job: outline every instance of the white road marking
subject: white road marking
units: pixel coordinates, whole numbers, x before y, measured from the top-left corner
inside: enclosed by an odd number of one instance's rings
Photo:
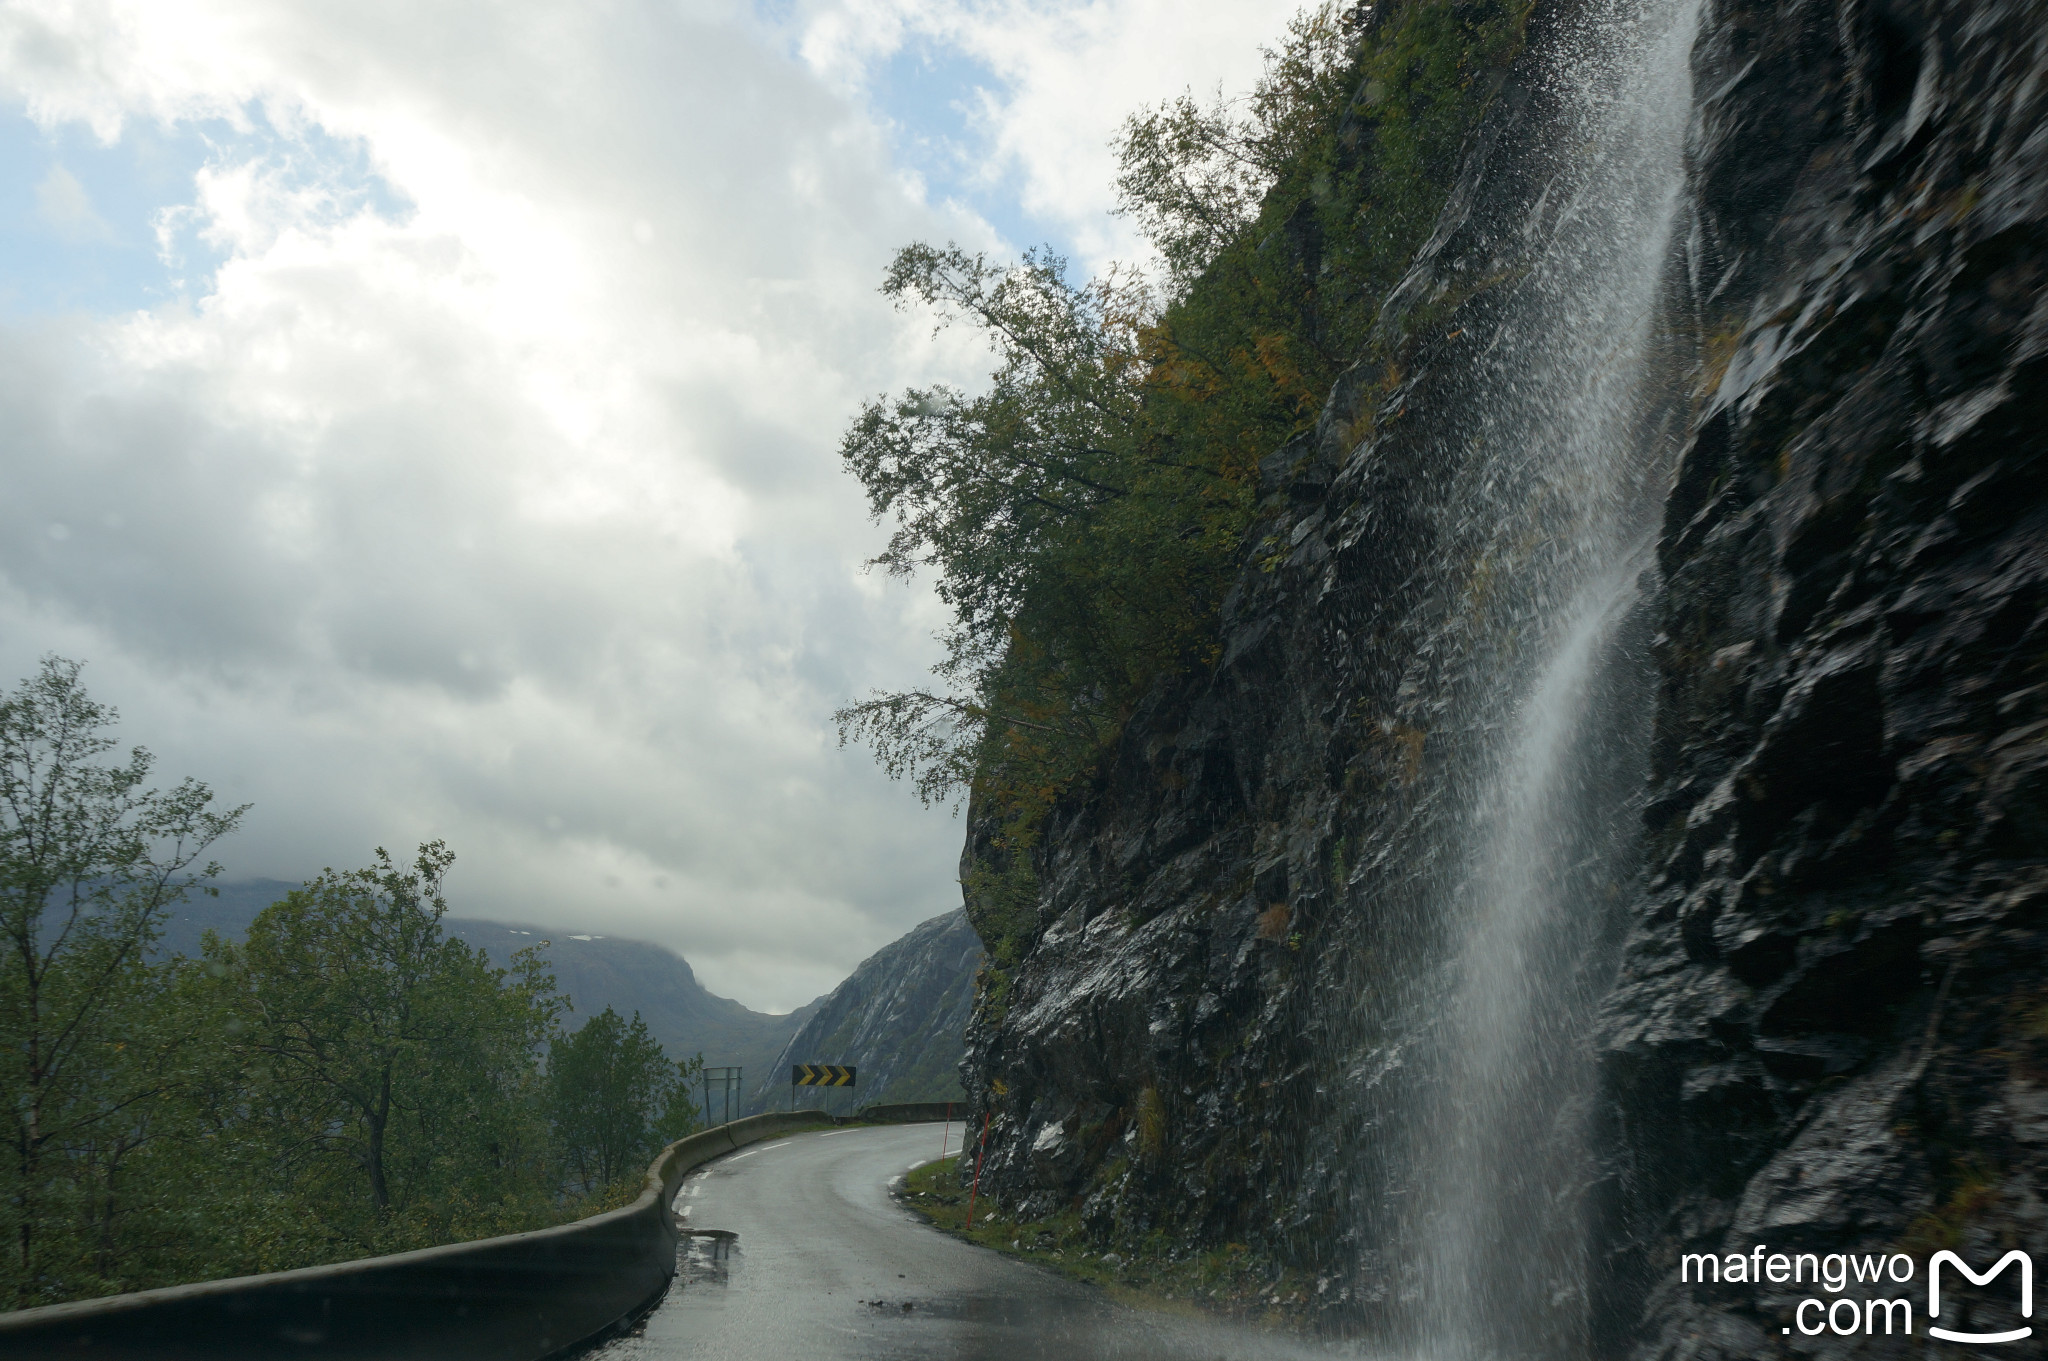
[[[791,1141],[785,1141],[781,1143],[750,1149],[746,1152],[734,1154],[728,1161],[736,1160],[753,1155],[759,1152],[771,1151],[778,1148],[787,1147]]]

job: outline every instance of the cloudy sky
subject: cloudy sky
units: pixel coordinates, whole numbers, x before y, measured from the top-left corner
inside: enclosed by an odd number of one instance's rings
[[[893,311],[874,290],[894,246],[945,238],[1002,253],[1048,240],[1089,270],[1138,249],[1110,208],[1111,136],[1127,112],[1185,89],[1245,88],[1294,5],[1283,0],[440,0],[0,0],[0,684],[13,685],[46,651],[86,660],[89,689],[123,711],[122,737],[254,811],[220,854],[231,877],[297,877],[444,836],[460,857],[450,889],[456,911],[655,940],[684,952],[713,989],[775,1011],[809,1000],[911,924],[957,905],[958,824],[837,745],[829,713],[867,690],[912,682],[934,658],[930,596],[860,569],[885,538],[836,460],[837,437],[861,398],[917,380],[973,381],[986,354]]]

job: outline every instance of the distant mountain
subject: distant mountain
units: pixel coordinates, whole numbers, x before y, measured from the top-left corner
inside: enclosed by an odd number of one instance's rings
[[[700,984],[687,960],[662,946],[615,937],[556,931],[532,925],[450,916],[442,920],[448,934],[485,950],[496,966],[507,966],[512,952],[545,940],[551,942],[545,952],[560,989],[573,1000],[575,1012],[566,1019],[571,1028],[608,1006],[625,1016],[638,1010],[656,1039],[673,1058],[701,1053],[708,1065],[741,1065],[744,1091],[761,1086],[792,1037],[826,999],[820,999],[787,1015],[760,1014],[735,1001],[713,995]],[[194,896],[174,910],[159,947],[162,953],[198,954],[204,929],[239,938],[258,913],[299,885],[284,881],[254,880],[219,885],[219,897]]]
[[[963,911],[957,910],[921,924],[862,963],[842,985],[813,1005],[814,1011],[793,1036],[755,1093],[755,1105],[767,1110],[785,1106],[790,1101],[789,1068],[798,1063],[852,1064],[858,1068],[858,1087],[851,1093],[799,1093],[800,1104],[818,1104],[829,1097],[835,1111],[876,1103],[963,1100],[957,1073],[983,949]]]
[[[172,909],[156,952],[161,955],[178,954],[195,957],[200,953],[202,932],[211,929],[226,937],[239,939],[257,914],[301,885],[295,882],[266,879],[216,883],[217,897],[194,892]]]
[[[661,946],[622,938],[554,932],[538,927],[478,919],[448,917],[442,923],[449,934],[486,950],[494,962],[503,967],[513,952],[547,939],[546,955],[561,991],[572,999],[576,1013],[566,1020],[571,1029],[608,1006],[627,1017],[637,1010],[670,1057],[681,1058],[700,1053],[709,1066],[741,1065],[743,1090],[771,1070],[783,1047],[821,1004],[822,998],[784,1016],[759,1013],[705,990],[684,958]]]

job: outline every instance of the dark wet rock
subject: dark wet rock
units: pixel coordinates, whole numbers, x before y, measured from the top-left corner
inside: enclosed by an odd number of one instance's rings
[[[1585,1045],[1599,1062],[1589,1254],[1591,1351],[1615,1357],[1731,1359],[1789,1352],[1778,1295],[1680,1284],[1679,1253],[1771,1247],[1841,1253],[2025,1246],[2048,1262],[2048,369],[2048,20],[2019,0],[1714,0],[1696,45],[1691,181],[1670,283],[1672,322],[1696,343],[1671,361],[1683,399],[1661,417],[1680,452],[1646,589],[1641,650],[1655,683],[1630,867],[1590,910],[1581,964],[1606,1001]],[[1508,76],[1429,248],[1387,310],[1388,334],[1429,321],[1394,387],[1360,371],[1340,381],[1316,430],[1272,454],[1214,672],[1152,693],[1094,784],[1057,810],[1033,862],[1041,889],[1025,951],[978,1003],[968,1040],[967,1085],[991,1120],[983,1189],[1009,1203],[1074,1205],[1105,1241],[1161,1230],[1192,1247],[1239,1241],[1326,1276],[1349,1325],[1372,1329],[1414,1284],[1403,1248],[1402,1114],[1428,1094],[1444,990],[1436,972],[1449,790],[1476,770],[1486,741],[1461,703],[1472,662],[1430,568],[1468,551],[1435,509],[1461,497],[1462,392],[1501,335],[1518,272],[1558,217],[1545,207],[1544,86],[1524,65]]]
[[[859,1084],[850,1097],[838,1093],[836,1109],[849,1113],[854,1105],[963,1099],[958,1079],[964,1032],[983,951],[962,910],[926,921],[868,958],[837,988],[822,999],[760,1079],[749,1077],[750,1086],[758,1083],[755,1101],[765,1108],[778,1109],[789,1100],[790,1065],[804,1063],[855,1065]],[[800,1099],[818,1101],[816,1092]]]
[[[1612,1130],[1605,1324],[1615,1349],[1655,1357],[1749,1357],[1787,1353],[1784,1287],[1697,1289],[1676,1281],[1680,1252],[1773,1249],[1850,1252],[2017,1245],[2048,1253],[2048,1162],[2030,1119],[2048,1080],[2048,963],[2039,775],[2048,671],[2048,497],[2048,27],[2038,6],[1899,2],[1712,5],[1695,58],[1696,227],[1688,254],[1709,362],[1662,539],[1658,702],[1643,890],[1603,1039]]]

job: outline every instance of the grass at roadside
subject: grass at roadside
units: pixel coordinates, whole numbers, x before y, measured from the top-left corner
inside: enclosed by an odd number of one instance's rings
[[[1241,1244],[1206,1251],[1190,1250],[1157,1233],[1105,1249],[1089,1238],[1078,1211],[1071,1208],[1043,1219],[1021,1220],[983,1197],[975,1201],[973,1226],[967,1224],[969,1194],[960,1184],[958,1156],[926,1164],[906,1176],[898,1194],[902,1202],[943,1231],[1098,1286],[1125,1303],[1177,1312],[1214,1312],[1238,1319],[1296,1328],[1305,1322],[1303,1306],[1315,1295],[1315,1282],[1296,1279],[1294,1273],[1277,1270]]]

